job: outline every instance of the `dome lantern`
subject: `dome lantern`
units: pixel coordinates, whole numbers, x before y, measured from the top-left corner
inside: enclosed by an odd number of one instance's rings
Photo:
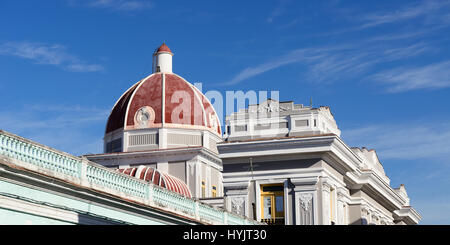
[[[153,73],[159,73],[157,72],[166,73],[172,73],[172,58],[173,54],[168,46],[164,43],[154,52],[153,57]]]

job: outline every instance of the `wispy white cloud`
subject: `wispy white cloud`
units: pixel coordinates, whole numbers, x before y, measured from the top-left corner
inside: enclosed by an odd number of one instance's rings
[[[422,37],[432,32],[442,28],[444,26],[434,26],[436,27],[425,28],[427,29],[411,30],[403,31],[399,32],[383,33],[380,35],[375,36],[369,39],[369,41],[375,42],[386,41],[407,40],[413,39],[415,38]]]
[[[404,45],[395,47],[387,48],[378,48],[377,51],[381,52],[381,56],[383,60],[384,59],[388,61],[392,60],[403,59],[412,57],[417,56],[431,50],[432,48],[428,45],[424,43],[414,43],[416,44],[408,45]]]
[[[292,50],[282,56],[257,65],[245,68],[224,84],[229,85],[237,84],[245,80],[284,66],[295,64],[305,70],[306,80],[317,82],[333,82],[339,80],[345,80],[358,77],[362,80],[384,84],[387,86],[386,92],[402,92],[417,89],[435,89],[449,87],[448,61],[432,64],[425,64],[415,67],[400,67],[388,69],[378,65],[390,62],[408,60],[434,51],[438,48],[430,43],[418,42],[416,38],[444,29],[450,25],[450,20],[448,13],[450,9],[450,0],[440,1],[430,0],[407,5],[399,9],[385,12],[377,12],[354,17],[357,27],[351,27],[336,31],[339,33],[360,30],[381,25],[410,20],[421,17],[428,24],[426,28],[404,29],[400,32],[384,33],[353,43],[330,48],[326,47],[314,47]],[[280,16],[286,8],[280,3],[271,14],[268,22],[272,21],[274,17]],[[415,39],[416,43],[407,45],[411,40]],[[409,40],[399,44],[398,40]]]
[[[306,69],[308,79],[315,82],[333,82],[340,79],[344,79],[353,76],[361,75],[375,65],[380,63],[404,59],[419,55],[431,49],[426,43],[420,43],[399,47],[388,47],[373,45],[368,45],[366,43],[355,45],[351,44],[326,48],[328,47],[315,47],[293,50],[288,52],[280,57],[253,67],[246,68],[240,72],[224,84],[229,85],[237,84],[247,79],[284,66],[296,63]]]
[[[400,8],[391,7],[388,11],[382,11],[370,12],[359,9],[339,9],[334,11],[350,21],[347,27],[336,29],[322,33],[311,34],[310,37],[339,36],[346,34],[344,33],[363,31],[367,29],[382,26],[394,27],[376,34],[373,40],[384,41],[415,38],[427,34],[441,30],[450,26],[450,0],[425,0],[405,5],[401,3]],[[402,24],[397,26],[394,24]]]
[[[76,72],[95,72],[104,70],[103,66],[96,64],[89,64],[73,55],[68,53],[66,47],[58,44],[52,45],[47,45],[39,43],[27,42],[8,42],[6,43],[0,44],[0,55],[13,56],[33,61],[37,64],[50,65],[57,66],[69,71]]]
[[[153,7],[153,3],[149,1],[145,0],[94,0],[89,2],[85,4],[90,7],[104,8],[109,9],[121,11],[135,11],[149,9]]]
[[[382,159],[446,159],[450,159],[450,122],[422,123],[418,122],[400,124],[383,124],[371,125],[364,127],[343,130],[342,137],[349,145],[359,147],[364,146],[368,148],[374,148]]]
[[[391,23],[399,22],[425,16],[432,16],[436,12],[441,10],[450,6],[450,1],[442,0],[437,1],[433,0],[422,1],[422,2],[407,6],[401,9],[389,12],[369,13],[359,18],[364,23],[357,29],[363,29]]]
[[[445,61],[423,66],[425,67],[410,67],[398,68],[379,72],[370,77],[372,79],[388,86],[387,91],[393,93],[403,92],[412,90],[425,89],[437,89],[450,87],[450,61]]]
[[[85,124],[94,122],[105,121],[108,115],[109,110],[93,108],[82,108],[78,106],[70,107],[47,105],[32,105],[26,106],[23,109],[14,111],[1,111],[0,116],[0,126],[3,128],[7,128],[14,131],[20,131],[47,129],[67,128],[83,126]]]
[[[109,109],[102,109],[94,107],[85,107],[77,105],[70,105],[66,106],[62,105],[46,105],[39,104],[35,105],[30,105],[21,107],[14,110],[0,110],[0,129],[8,131],[60,150],[76,155],[91,153],[98,153],[102,151],[102,136],[105,123],[109,113]]]
[[[245,80],[258,75],[289,64],[310,60],[314,60],[320,58],[321,54],[317,54],[310,49],[298,49],[289,52],[281,57],[274,60],[263,63],[254,67],[249,67],[245,69],[240,72],[234,77],[225,84],[227,85],[231,85],[239,83]]]

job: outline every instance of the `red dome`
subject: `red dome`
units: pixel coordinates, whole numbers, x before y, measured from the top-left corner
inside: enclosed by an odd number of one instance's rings
[[[178,75],[170,73],[154,73],[134,85],[122,95],[113,108],[108,120],[106,128],[106,133],[122,128],[127,129],[150,128],[158,128],[162,127],[173,128],[180,128],[209,130],[221,137],[221,132],[219,119],[213,107],[207,98],[198,89]],[[139,118],[142,109],[147,112],[146,118],[143,125]]]
[[[156,53],[161,52],[168,52],[172,53],[169,47],[164,43],[157,49]]]
[[[146,181],[178,193],[190,198],[192,197],[189,189],[185,183],[181,180],[177,178],[166,173],[160,171],[150,167],[140,166],[137,168],[132,168],[120,169],[117,171]]]

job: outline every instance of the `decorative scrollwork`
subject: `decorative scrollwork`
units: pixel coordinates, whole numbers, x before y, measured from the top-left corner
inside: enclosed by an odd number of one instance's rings
[[[244,197],[236,197],[231,199],[232,208],[232,212],[233,212],[239,215],[243,215],[243,205],[245,200]]]
[[[313,194],[311,193],[302,193],[304,194],[300,194],[299,198],[300,202],[300,206],[306,211],[308,211],[311,207],[312,200],[313,198]]]

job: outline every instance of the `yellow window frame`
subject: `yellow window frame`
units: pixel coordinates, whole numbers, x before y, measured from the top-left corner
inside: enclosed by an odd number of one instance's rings
[[[262,185],[260,186],[261,190],[261,206],[260,210],[262,219],[264,219],[264,198],[266,197],[270,197],[271,203],[271,219],[282,218],[284,218],[285,209],[284,204],[285,206],[284,193],[284,188],[283,184],[265,184],[267,185]],[[279,212],[276,211],[276,197],[282,197],[283,204],[282,202],[282,204],[283,210]],[[283,191],[263,191],[264,186],[265,187],[269,187],[270,186],[279,186],[283,187]]]

